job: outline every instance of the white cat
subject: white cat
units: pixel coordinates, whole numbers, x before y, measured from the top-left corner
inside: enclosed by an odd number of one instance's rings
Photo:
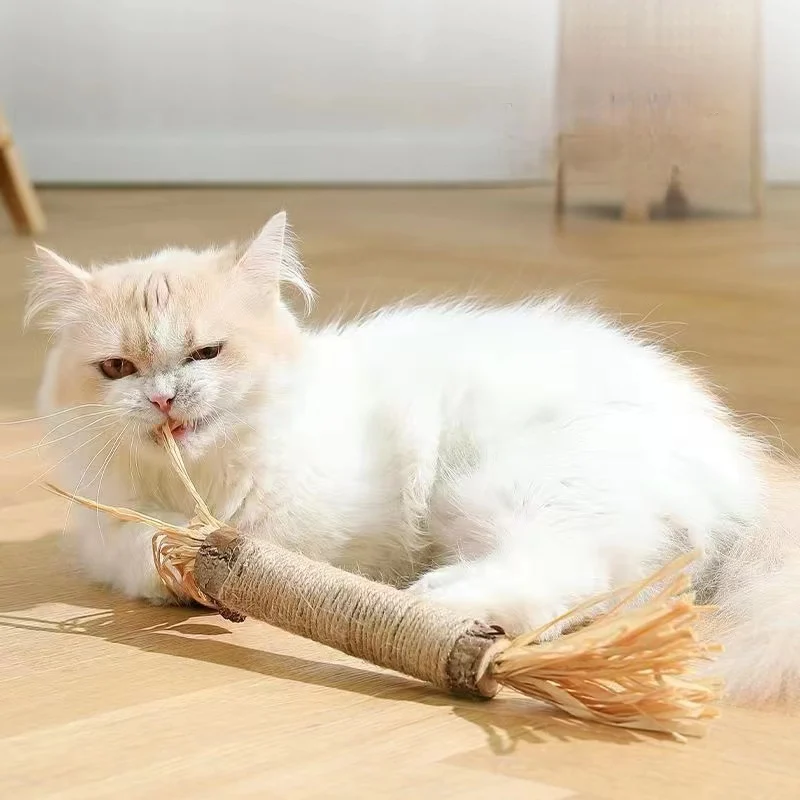
[[[795,699],[800,693],[800,487],[794,470],[741,429],[695,375],[671,358],[598,315],[549,300],[496,309],[463,304],[395,308],[347,325],[304,331],[281,297],[281,285],[292,285],[309,301],[312,295],[280,214],[272,218],[246,251],[168,249],[149,258],[85,270],[40,247],[26,316],[53,332],[40,398],[42,414],[51,414],[49,439],[63,446],[61,482],[75,491],[184,522],[193,509],[154,438],[155,429],[170,420],[194,480],[215,514],[252,536],[266,537],[313,557],[415,591],[513,632],[540,625],[590,595],[635,580],[679,553],[698,546],[706,555],[695,576],[700,597],[721,604],[715,632],[727,643],[726,675],[731,693],[747,700]],[[129,595],[168,601],[151,563],[151,530],[75,509],[70,535],[88,575]]]

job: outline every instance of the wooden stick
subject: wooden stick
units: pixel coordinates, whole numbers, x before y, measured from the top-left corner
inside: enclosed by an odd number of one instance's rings
[[[224,616],[241,622],[248,615],[375,664],[421,679],[453,694],[490,699],[504,686],[559,708],[575,717],[622,727],[667,733],[679,738],[704,735],[722,684],[691,674],[697,662],[710,659],[721,648],[700,640],[693,628],[698,617],[709,609],[693,604],[686,568],[697,554],[686,554],[635,586],[596,597],[540,629],[510,640],[499,627],[463,617],[414,595],[310,559],[263,540],[240,536],[235,530],[215,519],[192,483],[170,431],[165,431],[165,445],[177,472],[197,503],[197,518],[184,528],[166,524],[129,509],[109,507],[50,486],[55,493],[126,520],[136,519],[155,528],[154,555],[160,576],[174,593],[218,610]],[[593,621],[550,641],[546,635],[555,625],[595,617]]]

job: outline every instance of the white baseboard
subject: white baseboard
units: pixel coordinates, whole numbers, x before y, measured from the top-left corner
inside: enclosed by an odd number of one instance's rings
[[[489,182],[539,179],[546,176],[544,147],[512,146],[503,138],[470,137],[457,133],[447,136],[414,137],[373,134],[335,138],[302,135],[273,138],[262,136],[206,136],[168,137],[136,136],[32,135],[19,131],[17,138],[33,180],[40,183],[125,184],[235,183],[362,184],[390,183]]]
[[[274,137],[229,135],[173,137],[134,136],[26,135],[21,130],[16,136],[33,181],[50,184],[184,184],[189,183],[282,184],[478,183],[544,180],[552,177],[547,155],[549,142],[540,134],[539,143],[513,142],[501,137],[471,137],[458,133],[428,137],[373,134],[335,138],[303,135]],[[771,184],[800,183],[800,137],[767,136],[765,142],[765,179]]]

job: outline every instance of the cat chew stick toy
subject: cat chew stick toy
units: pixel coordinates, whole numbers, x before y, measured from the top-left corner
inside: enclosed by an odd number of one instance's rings
[[[170,431],[164,430],[164,444],[179,476],[196,503],[196,517],[187,527],[175,526],[128,509],[107,506],[48,486],[55,493],[123,520],[143,522],[158,530],[152,541],[156,566],[166,586],[179,598],[189,597],[237,622],[250,616],[380,666],[418,678],[455,695],[489,699],[504,686],[557,707],[575,717],[622,727],[667,733],[679,738],[703,735],[720,693],[720,683],[689,674],[696,662],[710,659],[720,648],[697,637],[692,625],[706,609],[693,604],[685,569],[694,555],[683,556],[637,586],[595,598],[540,629],[511,640],[497,627],[466,618],[411,594],[316,561],[267,542],[239,535],[234,529],[215,519],[192,483]],[[541,640],[548,630],[566,620],[583,621],[600,611],[598,618],[553,640]]]

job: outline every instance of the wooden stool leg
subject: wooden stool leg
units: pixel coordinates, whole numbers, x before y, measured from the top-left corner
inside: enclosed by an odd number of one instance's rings
[[[0,113],[0,190],[11,217],[18,232],[25,234],[41,234],[46,226],[45,218],[34,189],[25,171],[18,153],[14,145],[9,129]]]
[[[764,200],[764,195],[762,182],[758,179],[754,179],[751,188],[751,202],[754,216],[759,217],[763,216]]]
[[[627,222],[645,222],[650,220],[650,205],[648,192],[639,175],[634,173],[626,175],[622,214],[623,220]]]
[[[649,204],[643,196],[630,194],[624,200],[622,216],[624,221],[629,222],[645,222],[649,220],[650,216]]]
[[[564,167],[563,163],[559,161],[556,174],[555,199],[555,211],[556,217],[560,220],[563,216],[565,212],[565,184]]]
[[[667,219],[683,219],[689,216],[689,202],[682,185],[678,168],[677,166],[672,169],[670,179],[664,197],[664,214]]]
[[[764,202],[764,185],[762,171],[762,166],[760,144],[757,142],[753,144],[751,159],[751,169],[750,192],[751,209],[754,216],[759,217],[763,216]]]

